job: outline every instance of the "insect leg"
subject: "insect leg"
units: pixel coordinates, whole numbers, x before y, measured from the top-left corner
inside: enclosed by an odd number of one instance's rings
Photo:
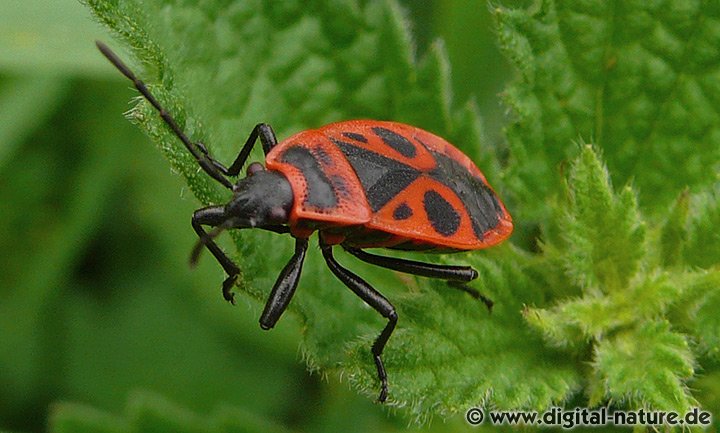
[[[481,293],[475,289],[468,286],[465,282],[457,281],[447,281],[448,285],[453,288],[461,290],[469,294],[474,298],[479,300],[484,303],[490,313],[494,304],[494,303],[491,299],[485,296]]]
[[[494,303],[478,291],[464,284],[477,278],[478,274],[476,270],[468,266],[457,266],[433,264],[398,258],[377,255],[368,253],[360,249],[348,247],[344,247],[348,252],[363,261],[382,267],[409,274],[432,278],[442,279],[446,280],[450,286],[464,291],[469,294],[474,298],[480,300],[491,310]]]
[[[226,176],[237,176],[240,172],[257,140],[259,137],[263,148],[264,154],[267,155],[272,148],[278,143],[274,132],[271,126],[267,124],[261,123],[255,126],[242,148],[240,152],[230,167],[226,167],[221,163],[210,156],[207,149],[202,143],[198,143],[199,148],[210,160],[216,168]]]
[[[290,231],[289,227],[282,225],[267,225],[269,226],[255,227],[255,228],[273,232],[279,234],[285,234],[290,233]]]
[[[193,143],[179,126],[172,116],[159,102],[149,90],[144,82],[137,78],[135,75],[110,48],[100,41],[96,41],[96,45],[103,55],[124,75],[133,82],[134,86],[143,96],[159,113],[162,119],[182,142],[188,150],[207,174],[227,188],[232,189],[233,185],[218,169],[213,159],[208,156],[207,150],[204,145]]]
[[[468,282],[477,278],[478,274],[472,267],[466,266],[439,265],[404,259],[377,255],[369,253],[356,248],[344,247],[346,251],[363,261],[382,267],[405,273],[431,278]]]
[[[297,287],[301,272],[308,244],[308,239],[296,239],[295,252],[290,260],[281,272],[276,281],[269,297],[267,301],[259,322],[262,329],[267,330],[272,328],[279,319],[287,307]]]
[[[217,226],[223,223],[228,218],[225,214],[224,206],[209,206],[195,211],[192,218],[192,226],[202,241],[202,242],[217,260],[228,275],[228,277],[223,281],[222,290],[224,299],[234,304],[234,296],[231,290],[236,280],[239,273],[239,269],[214,241],[203,228],[202,225]]]
[[[366,303],[381,314],[384,318],[388,319],[388,323],[376,339],[371,349],[374,359],[379,379],[381,382],[381,391],[377,401],[383,402],[387,399],[388,387],[387,376],[382,359],[382,352],[396,325],[398,317],[394,307],[386,298],[360,277],[341,266],[334,258],[332,252],[332,246],[324,244],[321,239],[320,245],[324,257],[332,273]]]

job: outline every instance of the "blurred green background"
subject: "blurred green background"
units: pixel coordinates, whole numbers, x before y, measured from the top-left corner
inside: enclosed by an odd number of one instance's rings
[[[190,226],[190,215],[199,205],[148,139],[122,117],[136,93],[94,48],[94,39],[111,40],[106,31],[91,19],[89,11],[76,0],[1,0],[0,5],[0,222],[0,392],[0,430],[23,432],[44,431],[57,402],[77,402],[113,413],[122,413],[130,395],[138,391],[155,393],[200,415],[226,403],[295,431],[405,431],[408,420],[353,394],[347,384],[307,373],[298,349],[300,327],[288,317],[272,332],[262,332],[257,323],[261,306],[241,297],[233,309],[220,297],[221,268],[205,256],[195,271],[188,268],[188,256],[196,238]],[[404,1],[420,54],[438,37],[444,38],[453,68],[453,90],[458,101],[476,95],[491,139],[499,141],[502,113],[497,96],[510,73],[496,47],[486,2],[474,0]],[[431,431],[466,431],[468,427],[460,416],[446,423],[434,422]]]

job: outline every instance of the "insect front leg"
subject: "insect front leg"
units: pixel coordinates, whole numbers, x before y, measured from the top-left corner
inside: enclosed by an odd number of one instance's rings
[[[386,371],[382,359],[382,353],[386,344],[395,328],[398,318],[395,308],[388,300],[368,283],[358,276],[340,265],[333,256],[332,251],[332,246],[325,244],[321,239],[320,246],[326,262],[332,273],[366,303],[378,312],[385,318],[388,319],[388,323],[374,342],[371,351],[373,355],[379,379],[381,383],[381,391],[377,401],[381,402],[385,402],[388,392],[388,383]]]
[[[218,170],[226,176],[236,176],[239,174],[258,138],[260,139],[265,156],[277,143],[277,139],[271,126],[267,124],[261,123],[255,126],[233,163],[228,168],[210,155],[208,150],[203,143],[196,143],[197,146],[213,165]]]
[[[192,226],[200,238],[202,242],[212,254],[224,269],[228,276],[224,281],[222,287],[223,296],[225,300],[234,304],[234,295],[231,290],[240,272],[238,267],[224,252],[207,233],[202,226],[204,225],[216,227],[224,223],[227,219],[225,212],[224,206],[209,206],[195,211],[192,218]]]

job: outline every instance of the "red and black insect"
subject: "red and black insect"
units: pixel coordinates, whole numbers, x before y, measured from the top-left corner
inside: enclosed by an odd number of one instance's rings
[[[267,330],[274,326],[288,305],[297,287],[310,235],[318,230],[321,251],[331,272],[364,301],[389,321],[371,348],[381,386],[379,402],[387,398],[387,377],[381,355],[396,325],[398,317],[392,304],[364,280],[339,264],[333,256],[332,246],[339,245],[360,260],[400,272],[445,280],[491,306],[491,302],[464,284],[479,276],[472,267],[440,265],[372,254],[362,250],[370,248],[441,252],[465,251],[489,247],[507,239],[513,228],[511,217],[480,171],[468,157],[443,139],[421,129],[400,123],[368,120],[345,121],[298,133],[278,143],[272,127],[258,123],[229,168],[213,158],[202,143],[191,141],[145,86],[106,45],[98,42],[98,48],[156,109],[206,173],[232,191],[233,196],[227,204],[204,207],[193,213],[192,226],[200,238],[190,260],[195,263],[203,246],[211,252],[228,275],[222,286],[224,299],[233,302],[232,289],[240,270],[212,239],[226,229],[255,228],[291,235],[295,240],[295,252],[278,277],[260,319],[260,326]],[[234,183],[227,178],[238,176],[258,138],[265,154],[265,165],[255,162],[247,167],[247,176]],[[215,227],[207,233],[203,226]]]

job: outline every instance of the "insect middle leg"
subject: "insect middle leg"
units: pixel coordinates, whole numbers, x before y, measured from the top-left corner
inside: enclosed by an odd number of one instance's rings
[[[333,256],[332,251],[332,246],[325,244],[321,238],[320,244],[321,250],[326,262],[332,273],[366,303],[388,320],[387,324],[375,341],[371,349],[374,359],[379,379],[381,383],[381,391],[377,401],[382,402],[386,400],[388,392],[388,383],[386,371],[382,359],[382,353],[386,344],[395,328],[398,318],[395,308],[388,300],[368,283],[358,276],[340,265]]]

